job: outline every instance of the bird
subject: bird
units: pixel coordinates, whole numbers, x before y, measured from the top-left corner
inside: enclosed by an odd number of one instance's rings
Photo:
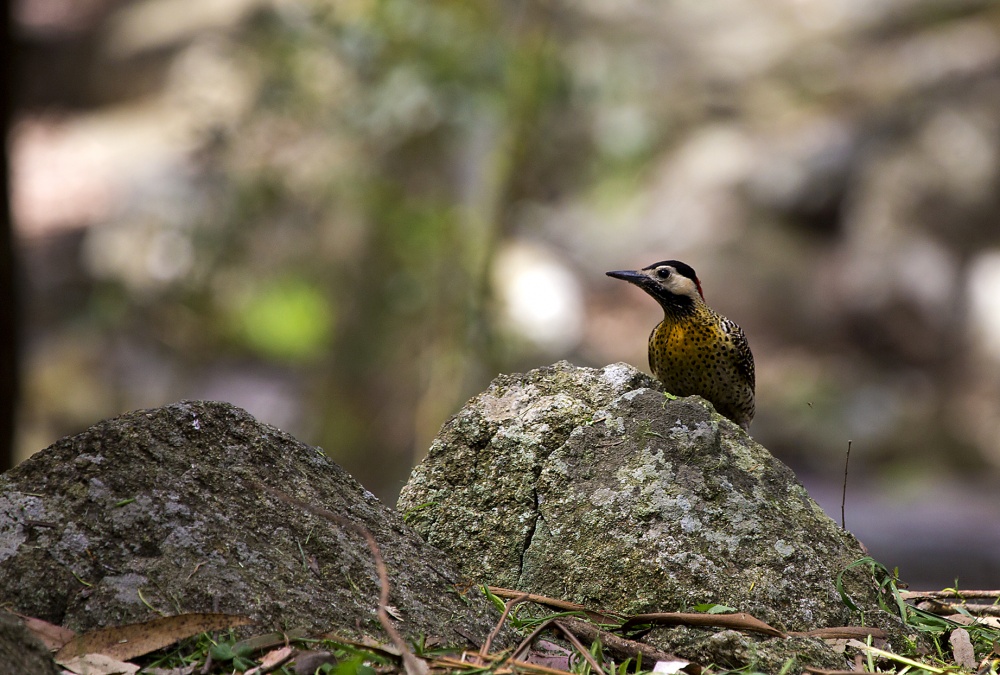
[[[679,397],[698,395],[712,403],[717,411],[737,424],[747,433],[755,413],[755,368],[753,356],[744,332],[739,325],[716,312],[706,303],[700,280],[692,267],[678,260],[664,260],[638,270],[608,271],[607,276],[626,281],[639,287],[656,300],[664,311],[664,319],[652,329],[648,341],[649,365],[654,375],[670,393]]]

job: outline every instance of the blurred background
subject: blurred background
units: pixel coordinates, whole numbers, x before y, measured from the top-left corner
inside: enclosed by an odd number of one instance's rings
[[[1,256],[3,279],[16,281],[19,391],[14,438],[18,459],[119,412],[193,398],[228,400],[328,453],[389,505],[442,423],[500,372],[521,371],[563,359],[591,367],[624,360],[646,370],[646,337],[661,312],[644,293],[603,273],[676,257],[698,269],[709,304],[744,327],[756,356],[758,384],[754,437],[787,463],[838,523],[846,449],[852,443],[845,523],[877,557],[916,587],[1000,585],[1000,5],[989,0],[580,1],[492,0],[12,0],[5,49],[13,264]]]

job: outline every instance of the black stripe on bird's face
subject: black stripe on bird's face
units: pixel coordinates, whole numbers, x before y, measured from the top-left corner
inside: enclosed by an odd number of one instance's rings
[[[627,270],[606,272],[608,276],[627,281],[641,288],[658,301],[665,311],[672,313],[683,313],[692,309],[697,299],[704,299],[699,281],[693,269],[684,263],[677,261],[669,260],[653,264],[641,270],[631,271]]]
[[[692,267],[683,262],[675,260],[667,260],[658,262],[643,268],[643,271],[655,271],[661,268],[667,268],[680,275],[692,281],[699,295],[704,299],[703,289],[695,271]]]

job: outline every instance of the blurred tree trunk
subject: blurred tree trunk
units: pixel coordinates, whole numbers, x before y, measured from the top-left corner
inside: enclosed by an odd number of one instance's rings
[[[0,138],[0,472],[9,468],[14,464],[14,426],[18,388],[17,337],[17,302],[15,284],[12,214],[10,208],[10,197],[8,140],[11,126],[14,92],[15,45],[11,26],[11,3],[3,3],[0,13],[0,41],[0,60],[4,65],[0,70],[0,127],[2,131]]]

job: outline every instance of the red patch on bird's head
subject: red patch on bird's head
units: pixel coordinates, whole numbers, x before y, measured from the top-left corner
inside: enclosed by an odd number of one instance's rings
[[[696,277],[694,279],[697,289],[703,300],[705,299],[705,298],[700,280]]]

